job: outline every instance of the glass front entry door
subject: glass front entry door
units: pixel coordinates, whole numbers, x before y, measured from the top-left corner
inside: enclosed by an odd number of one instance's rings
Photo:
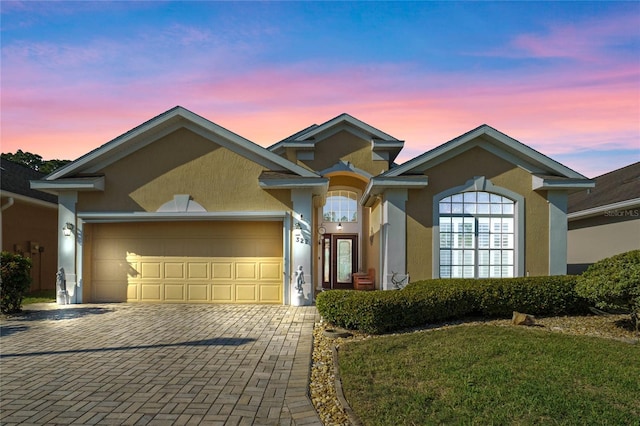
[[[352,288],[352,274],[357,271],[357,235],[332,234],[323,236],[322,245],[322,274],[323,288]]]

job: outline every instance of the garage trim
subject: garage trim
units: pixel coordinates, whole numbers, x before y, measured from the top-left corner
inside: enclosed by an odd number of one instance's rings
[[[283,220],[290,214],[285,211],[269,211],[261,212],[231,211],[229,212],[122,212],[78,212],[78,218],[87,223],[105,223],[128,222],[167,221],[209,221],[214,220],[227,221],[231,220],[236,221],[266,221]]]

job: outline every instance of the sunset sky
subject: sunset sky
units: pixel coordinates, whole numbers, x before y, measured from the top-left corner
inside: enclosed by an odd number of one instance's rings
[[[590,178],[640,160],[640,2],[203,2],[52,2],[1,1],[1,152],[29,151],[48,159],[75,159],[178,104],[262,146],[268,146],[314,123],[319,124],[345,112],[405,142],[400,163],[486,123]]]

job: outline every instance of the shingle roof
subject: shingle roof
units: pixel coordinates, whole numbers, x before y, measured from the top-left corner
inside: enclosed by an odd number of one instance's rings
[[[42,179],[45,175],[26,166],[12,162],[0,157],[1,176],[0,183],[1,190],[36,199],[53,203],[57,203],[57,197],[40,191],[31,189],[29,181]]]
[[[640,162],[638,162],[594,178],[596,185],[592,190],[575,193],[570,195],[568,201],[568,212],[571,213],[620,202],[633,199],[640,198]]]

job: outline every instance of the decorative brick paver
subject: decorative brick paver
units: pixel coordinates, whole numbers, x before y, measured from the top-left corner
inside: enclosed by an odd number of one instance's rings
[[[224,305],[112,304],[57,306],[53,304],[31,305],[25,314],[1,320],[0,355],[0,424],[169,425],[322,425],[307,395],[313,326],[318,317],[315,307]]]

